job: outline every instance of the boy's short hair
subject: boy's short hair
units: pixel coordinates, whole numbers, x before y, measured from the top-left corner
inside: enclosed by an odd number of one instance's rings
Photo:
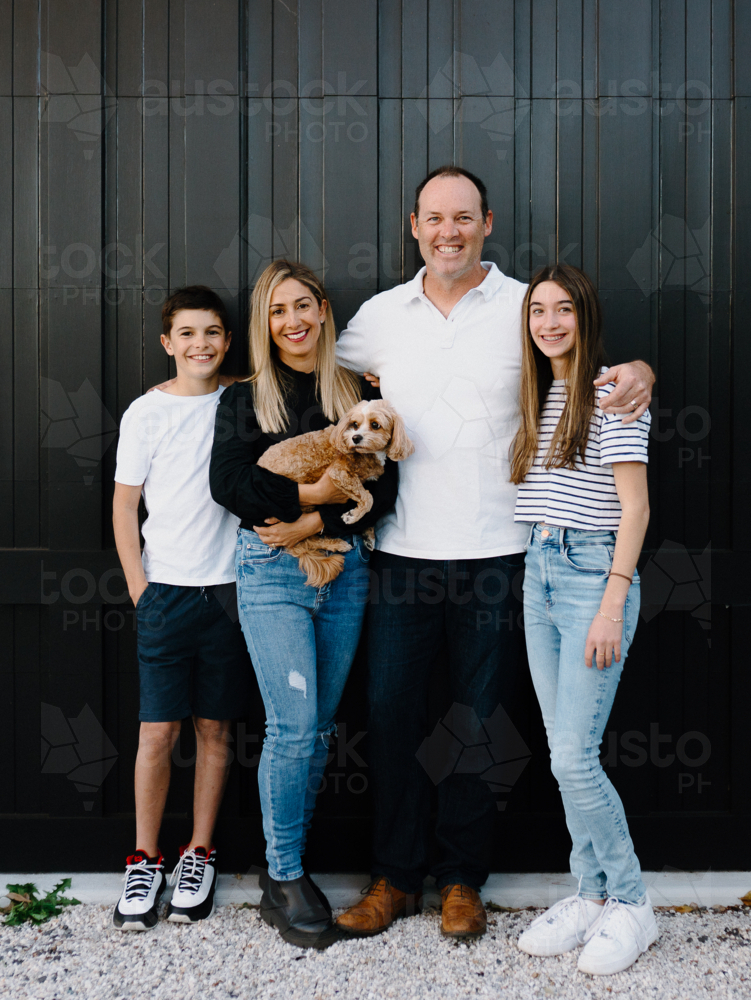
[[[229,329],[229,320],[225,305],[215,291],[204,285],[191,285],[177,290],[166,300],[161,313],[162,318],[163,334],[168,337],[170,336],[173,317],[178,311],[186,309],[198,309],[210,311],[216,314],[223,326],[226,334]]]

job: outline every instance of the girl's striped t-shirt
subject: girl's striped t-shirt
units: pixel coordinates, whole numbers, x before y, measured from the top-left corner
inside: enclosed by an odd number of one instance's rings
[[[619,462],[647,462],[647,448],[651,416],[648,409],[636,422],[622,424],[623,414],[605,414],[596,404],[591,420],[589,436],[584,461],[577,454],[574,468],[544,468],[544,462],[552,437],[563,410],[566,397],[566,379],[553,380],[540,417],[538,449],[533,465],[524,481],[519,487],[515,511],[515,522],[544,522],[556,526],[590,530],[618,528],[622,512],[615,485],[612,464]],[[612,382],[596,389],[596,402],[609,394],[616,386]]]

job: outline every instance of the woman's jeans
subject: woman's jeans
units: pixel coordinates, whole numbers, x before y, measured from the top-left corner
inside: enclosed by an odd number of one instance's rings
[[[640,600],[638,576],[629,589],[625,606],[620,661],[602,669],[586,667],[584,658],[587,635],[604,593],[615,544],[614,531],[589,531],[536,524],[531,531],[527,549],[524,588],[524,618],[529,664],[550,747],[552,771],[558,782],[573,846],[570,861],[572,874],[580,881],[580,895],[596,900],[610,896],[627,903],[640,903],[646,893],[621,800],[599,762],[600,745],[638,619]]]
[[[301,859],[327,759],[330,736],[336,732],[335,715],[359,640],[369,588],[368,563],[370,556],[359,535],[346,538],[353,548],[345,554],[345,568],[335,580],[318,589],[307,585],[297,559],[280,548],[270,548],[251,530],[241,529],[238,534],[236,565],[239,616],[266,710],[266,732],[259,768],[259,787],[270,877],[284,882],[303,875]]]

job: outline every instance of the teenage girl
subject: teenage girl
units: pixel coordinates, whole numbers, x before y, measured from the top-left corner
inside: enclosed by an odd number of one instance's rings
[[[572,843],[571,870],[579,883],[578,893],[555,904],[520,936],[519,949],[536,956],[557,955],[584,945],[578,960],[578,970],[591,974],[611,974],[627,969],[657,938],[657,927],[619,797],[599,761],[600,744],[638,620],[640,597],[636,566],[649,518],[646,472],[649,411],[635,421],[602,412],[597,401],[614,389],[612,383],[596,389],[592,382],[604,371],[600,305],[593,285],[582,271],[562,263],[545,267],[531,280],[523,306],[523,352],[520,396],[521,426],[512,446],[511,479],[520,486],[514,519],[532,524],[527,550],[524,595],[525,632],[530,668],[551,751],[551,769],[559,784]]]

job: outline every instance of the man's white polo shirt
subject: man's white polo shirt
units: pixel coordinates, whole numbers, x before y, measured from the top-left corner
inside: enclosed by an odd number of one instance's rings
[[[517,488],[509,482],[509,447],[519,424],[518,397],[521,360],[521,309],[526,286],[502,274],[493,263],[482,263],[488,274],[479,286],[468,291],[445,319],[423,292],[424,267],[412,281],[383,292],[366,301],[340,336],[337,350],[339,363],[360,373],[368,371],[379,376],[383,398],[391,402],[404,419],[416,453],[400,465],[400,485],[395,511],[378,524],[377,547],[386,552],[410,557],[434,559],[472,559],[522,552],[529,528],[513,522]]]

